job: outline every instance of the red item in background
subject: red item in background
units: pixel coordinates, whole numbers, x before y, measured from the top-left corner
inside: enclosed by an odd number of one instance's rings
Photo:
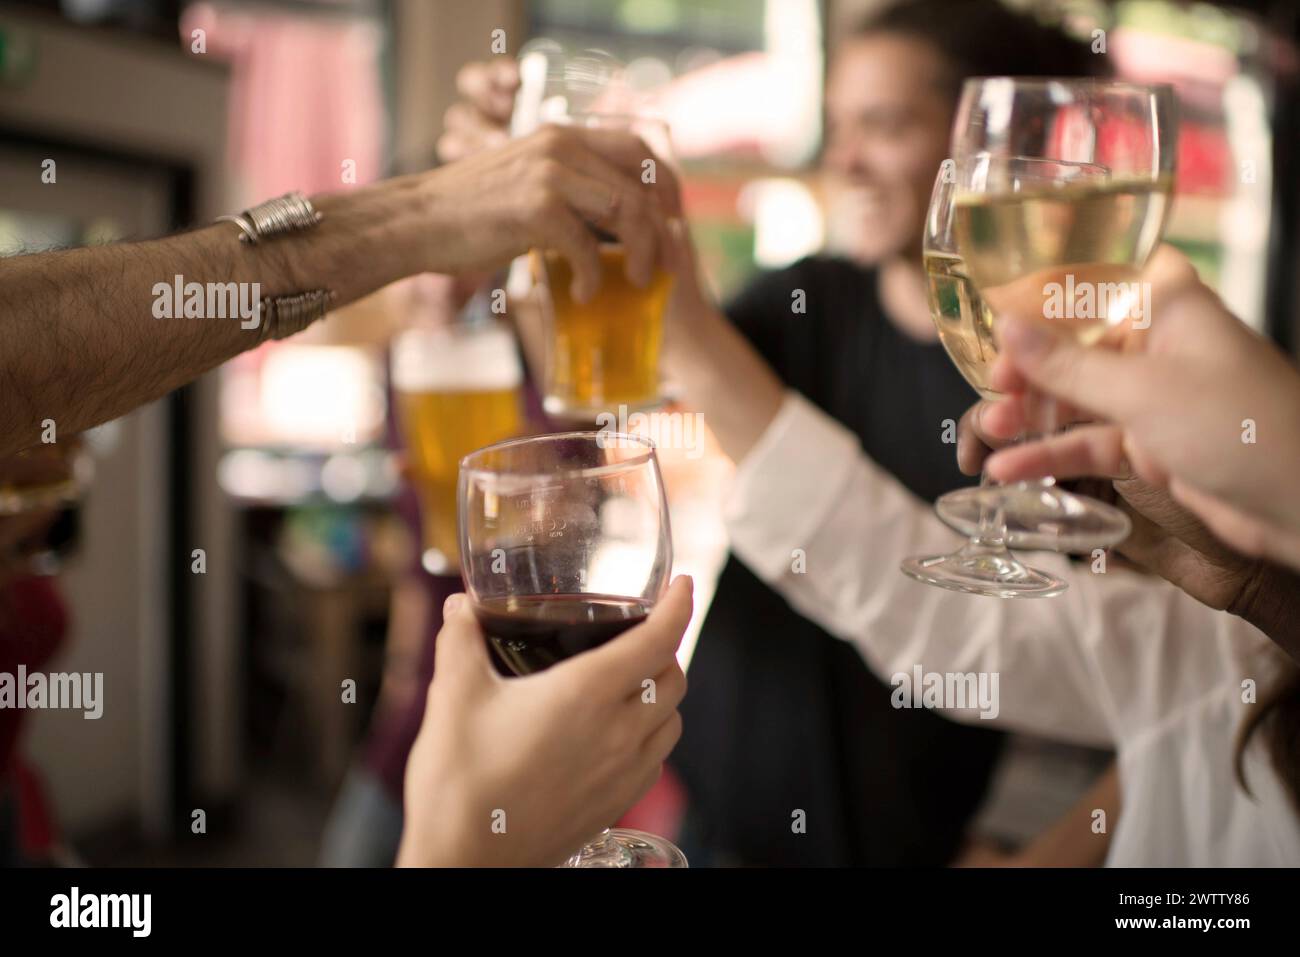
[[[54,579],[46,577],[26,576],[15,579],[0,587],[0,673],[8,673],[16,678],[19,664],[25,666],[28,671],[39,669],[53,656],[61,644],[69,625],[69,617]],[[19,733],[25,711],[14,708],[0,709],[0,781],[4,781],[12,771]],[[17,693],[25,693],[25,689],[16,689]]]
[[[665,764],[659,780],[651,790],[618,821],[618,826],[638,829],[671,840],[677,840],[687,805],[687,794],[680,780],[670,766]]]
[[[256,203],[294,189],[309,193],[337,191],[381,179],[385,118],[379,66],[384,36],[378,26],[361,18],[329,20],[283,12],[223,7],[219,4],[197,3],[186,8],[180,23],[181,41],[190,50],[196,30],[203,30],[207,55],[230,62],[232,73],[228,130],[230,158],[240,202]]]
[[[59,838],[51,804],[46,795],[44,784],[36,771],[16,756],[12,763],[14,790],[17,799],[20,851],[27,860],[46,860]]]

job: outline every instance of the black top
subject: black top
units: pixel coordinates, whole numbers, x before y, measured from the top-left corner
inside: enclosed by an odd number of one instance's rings
[[[798,615],[785,601],[732,556],[723,571],[691,665],[689,692],[683,704],[684,733],[672,759],[692,796],[686,840],[715,864],[857,866],[942,865],[951,860],[983,795],[1003,739],[997,732],[963,726],[926,711],[893,709],[888,685],[871,674],[856,649]],[[886,318],[877,294],[877,273],[843,260],[817,257],[757,278],[726,312],[786,383],[857,433],[867,454],[924,501],[971,482],[956,469],[954,445],[942,442],[945,418],[957,421],[976,396],[938,345],[910,340]],[[904,555],[881,554],[867,541],[850,561],[898,563]],[[806,295],[806,313],[792,311],[796,289]],[[805,811],[806,832],[794,832],[795,810]],[[798,463],[815,479],[816,463]]]

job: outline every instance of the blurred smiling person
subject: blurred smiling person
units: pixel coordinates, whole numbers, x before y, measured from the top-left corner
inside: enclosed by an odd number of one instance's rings
[[[853,244],[847,256],[818,255],[756,278],[720,311],[686,267],[680,274],[665,320],[664,367],[688,406],[699,409],[734,461],[758,438],[782,398],[762,388],[756,362],[852,431],[865,454],[926,503],[964,482],[941,435],[945,420],[958,421],[974,395],[937,341],[919,248],[934,174],[947,154],[950,128],[962,79],[977,75],[1088,75],[1105,71],[1105,60],[1064,35],[991,0],[916,0],[889,6],[843,37],[833,49],[826,83],[826,136],[821,166],[838,214],[851,210]],[[892,707],[890,686],[869,670],[855,650],[788,605],[784,598],[733,556],[723,570],[691,664],[692,693],[683,704],[686,730],[672,761],[691,792],[686,835],[699,847],[691,859],[746,865],[943,865],[960,855],[1003,744],[999,734]],[[497,141],[507,119],[517,76],[507,61],[467,66],[459,78],[464,99],[448,112],[441,148],[451,157]],[[1085,829],[1082,840],[1053,849],[1058,863],[1098,864],[1105,849]],[[792,808],[802,808],[819,826],[794,834],[788,825]],[[794,293],[802,291],[807,311],[791,310]]]

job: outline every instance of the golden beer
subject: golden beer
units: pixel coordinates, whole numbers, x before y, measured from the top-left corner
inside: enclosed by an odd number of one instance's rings
[[[656,268],[647,287],[639,290],[624,274],[625,253],[621,245],[606,243],[600,246],[602,276],[600,288],[589,302],[577,303],[570,294],[573,272],[569,261],[553,250],[544,254],[545,271],[551,299],[551,329],[548,337],[546,411],[555,414],[592,419],[602,411],[617,412],[620,404],[634,410],[659,403],[659,362],[664,312],[673,282],[671,274]]]
[[[421,515],[423,553],[422,564],[432,574],[454,573],[459,567],[457,492],[459,462],[464,456],[480,448],[517,435],[522,429],[520,402],[521,370],[510,333],[494,325],[483,327],[454,327],[438,330],[411,330],[399,337],[394,346],[393,379],[398,416],[407,450],[411,479],[418,498]]]

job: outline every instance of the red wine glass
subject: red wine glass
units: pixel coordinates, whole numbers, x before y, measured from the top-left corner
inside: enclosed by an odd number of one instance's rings
[[[600,645],[643,620],[667,589],[672,565],[671,537],[662,479],[652,442],[637,436],[603,431],[562,433],[506,441],[474,452],[461,461],[459,484],[460,546],[467,593],[493,652],[516,675],[533,673]],[[566,867],[684,867],[687,861],[673,843],[638,830],[609,828],[570,859]]]

